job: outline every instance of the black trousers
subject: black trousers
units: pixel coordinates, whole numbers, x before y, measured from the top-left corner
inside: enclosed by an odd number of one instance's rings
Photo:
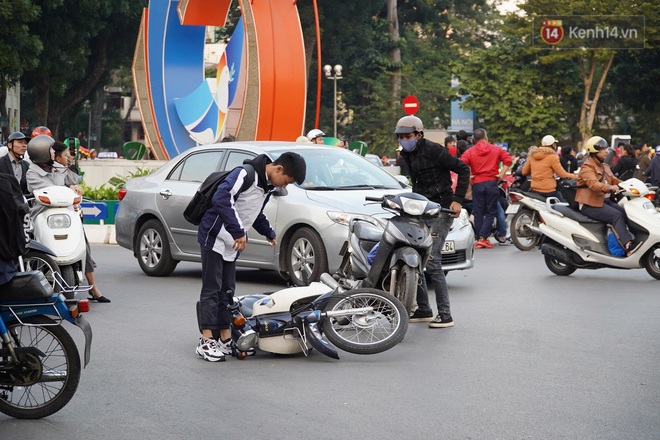
[[[620,243],[624,246],[633,238],[627,227],[627,218],[623,207],[606,198],[602,207],[594,207],[586,205],[582,205],[581,212],[587,216],[596,220],[611,224],[613,227],[618,237]]]

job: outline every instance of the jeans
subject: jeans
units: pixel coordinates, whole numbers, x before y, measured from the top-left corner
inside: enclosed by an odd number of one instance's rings
[[[474,208],[473,212],[474,216],[475,230],[479,238],[486,238],[490,236],[493,220],[497,215],[497,206],[499,203],[499,189],[497,180],[484,181],[473,185],[473,196]]]
[[[433,243],[429,260],[426,266],[426,273],[429,277],[433,285],[435,291],[438,314],[445,318],[450,317],[451,314],[448,289],[442,265],[442,250],[447,236],[453,222],[453,218],[442,213],[440,216],[426,221],[427,226],[431,229],[431,233],[433,238]],[[428,294],[428,287],[426,283],[425,276],[422,275],[422,289],[418,289],[417,296],[417,303],[420,312],[432,311],[429,301]]]
[[[202,248],[201,252],[202,272],[202,288],[200,296],[200,327],[204,329],[217,330],[230,328],[231,315],[227,307],[233,299],[235,288],[235,261],[226,262],[221,255],[213,251]]]
[[[499,237],[507,237],[507,230],[506,217],[504,209],[498,200],[497,207],[497,212],[496,221],[498,233]]]
[[[623,207],[606,198],[603,206],[599,208],[586,205],[582,205],[581,212],[589,217],[602,222],[611,224],[613,227],[620,243],[624,246],[633,238],[627,227],[627,218]]]

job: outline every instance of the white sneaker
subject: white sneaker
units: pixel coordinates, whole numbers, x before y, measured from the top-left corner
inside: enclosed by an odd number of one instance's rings
[[[224,342],[218,341],[217,343],[218,349],[226,356],[231,356],[232,354],[232,345],[231,347],[232,342],[230,338],[228,341],[223,343]]]
[[[208,361],[213,362],[226,361],[225,354],[219,347],[217,342],[213,339],[201,337],[198,345],[196,349],[196,354]]]

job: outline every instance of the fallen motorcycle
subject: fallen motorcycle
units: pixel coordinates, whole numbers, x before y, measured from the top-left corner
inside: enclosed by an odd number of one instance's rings
[[[321,278],[324,283],[314,282],[308,286],[287,288],[268,295],[253,295],[237,298],[229,308],[232,316],[231,331],[235,357],[243,359],[256,348],[274,354],[290,354],[303,353],[307,356],[312,348],[329,357],[339,360],[339,355],[335,347],[348,352],[358,354],[376,354],[392,348],[402,340],[408,328],[408,315],[402,303],[394,297],[381,290],[366,288],[342,291],[329,274],[323,274]]]
[[[57,412],[69,402],[76,392],[81,374],[81,362],[76,344],[62,324],[65,320],[79,327],[85,336],[84,367],[89,363],[92,335],[91,327],[81,314],[89,310],[88,300],[66,299],[63,294],[55,293],[42,271],[17,272],[10,281],[0,285],[0,335],[1,339],[0,354],[0,412],[16,418],[27,419],[43,418]],[[69,287],[56,273],[55,278],[63,285],[63,290],[72,290],[72,297],[76,292],[77,287]]]

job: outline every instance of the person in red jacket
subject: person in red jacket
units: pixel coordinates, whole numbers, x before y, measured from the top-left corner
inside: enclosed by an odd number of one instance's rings
[[[494,248],[493,244],[488,240],[494,218],[497,214],[497,208],[499,193],[498,183],[503,179],[512,162],[510,155],[503,149],[488,142],[486,130],[477,128],[474,133],[475,145],[463,153],[460,159],[471,168],[472,180],[473,213],[476,233],[478,238],[474,248]],[[499,167],[500,161],[504,166],[500,171]]]

